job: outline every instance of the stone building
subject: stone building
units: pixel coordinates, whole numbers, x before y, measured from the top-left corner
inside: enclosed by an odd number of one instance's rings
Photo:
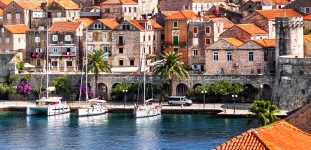
[[[75,3],[71,0],[54,0],[46,7],[47,17],[52,21],[50,22],[63,21],[77,21],[80,17],[80,15],[81,9],[79,5]]]
[[[245,43],[244,42],[234,38],[223,38],[207,47],[206,54],[206,74],[211,75],[267,75],[274,74],[275,70],[273,63],[275,61],[274,54],[274,47],[275,40],[255,40],[249,41]]]
[[[306,15],[311,13],[311,1],[309,0],[295,0],[293,1],[292,1],[285,6],[285,8],[287,8],[295,10],[297,12],[298,12],[303,15]]]
[[[309,35],[304,35],[304,57],[307,58],[311,58],[311,34]]]
[[[160,53],[161,49],[161,35],[163,27],[158,24],[152,20],[148,20],[148,22],[141,20],[128,20],[130,21],[125,21],[119,24],[115,29],[112,34],[112,72],[117,72],[130,73],[139,72],[144,68],[140,68],[142,63],[141,63],[143,55],[146,54],[146,59],[147,65],[156,60],[156,56]],[[151,71],[151,68],[146,68],[147,71]]]
[[[213,6],[216,5],[225,4],[227,0],[192,0],[191,7],[192,11],[193,11],[198,14],[200,12],[204,12],[208,10]]]
[[[191,10],[192,0],[181,0],[183,1],[177,0],[161,0],[159,3],[160,9],[159,7],[160,11],[176,11],[187,10]]]
[[[229,19],[231,21],[235,23],[240,23],[240,21],[243,17],[242,13],[240,11],[238,6],[230,3],[229,4],[225,3],[223,4],[215,5],[213,6],[208,10],[204,12],[205,17],[206,16],[213,15],[217,17],[225,17]]]
[[[276,35],[275,28],[274,23],[275,25],[275,19],[278,17],[295,17],[302,18],[302,16],[298,13],[295,11],[291,9],[275,9],[271,10],[257,10],[249,15],[243,18],[242,23],[246,24],[253,23],[262,29],[268,32],[269,34],[269,38],[273,39],[277,38],[274,36]]]
[[[48,39],[49,43],[48,47],[50,64],[49,66],[51,71],[60,72],[66,72],[77,71],[80,64],[79,63],[81,57],[80,54],[82,50],[79,47],[81,43],[81,38],[83,35],[83,27],[82,23],[78,22],[54,22],[50,28],[49,29]],[[37,38],[39,42],[40,39]]]
[[[235,24],[231,22],[231,21],[224,17],[219,17],[221,18],[215,17],[217,18],[212,17],[214,18],[209,18],[212,19],[215,23],[219,24],[223,24],[223,32],[227,30],[228,29],[229,29],[235,25]]]
[[[303,17],[304,23],[304,30],[311,30],[311,14],[310,14],[308,15],[307,15]]]
[[[87,37],[87,47],[88,51],[99,50],[101,50],[105,52],[105,56],[108,58],[109,54],[111,57],[112,39],[112,32],[118,25],[119,23],[115,21],[117,20],[111,19],[99,19],[89,25],[84,29],[85,33],[87,31],[86,36],[83,37]],[[83,39],[84,43],[83,42],[83,47],[85,47],[85,39]]]
[[[261,39],[268,38],[268,33],[254,24],[237,24],[223,32],[220,36],[222,38],[236,38],[244,42],[246,42],[250,40]]]
[[[212,20],[207,18],[201,18],[203,17],[196,19],[194,19],[188,22],[188,39],[187,45],[188,51],[188,64],[191,68],[192,71],[193,69],[193,73],[199,73],[205,71],[205,51],[206,47],[218,40],[219,35],[222,33],[223,28],[223,24],[216,23]]]
[[[184,11],[179,11],[175,13],[174,13],[166,18],[164,35],[165,35],[164,45],[165,51],[169,52],[173,51],[177,52],[181,54],[181,60],[185,63],[183,64],[188,65],[188,50],[187,46],[188,38],[188,30],[184,30],[188,28],[188,24],[192,19],[196,19],[198,17],[197,16],[193,11],[189,10],[182,10]]]
[[[5,25],[1,28],[0,39],[0,48],[1,50],[12,51],[16,51],[20,50],[25,51],[26,45],[26,31],[30,30],[29,29],[26,25],[22,24],[17,24],[19,25]]]

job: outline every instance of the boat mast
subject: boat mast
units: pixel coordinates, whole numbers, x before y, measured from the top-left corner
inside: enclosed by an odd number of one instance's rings
[[[48,87],[49,83],[49,77],[48,73],[49,65],[49,41],[48,30],[49,22],[46,29],[46,98],[48,98],[48,93],[49,91],[48,92],[49,88],[48,90],[49,85]]]
[[[143,92],[143,105],[145,105],[146,95],[146,83],[145,85],[146,81],[146,64],[145,64],[146,62],[145,57],[146,57],[145,53],[146,47],[146,41],[145,43],[146,39],[146,35],[147,21],[147,15],[145,12],[145,23],[144,36],[143,43],[144,41],[143,45],[144,43],[143,56],[143,63],[142,61],[143,69],[144,77]]]
[[[86,74],[86,78],[85,76],[86,82],[85,81],[86,90],[86,100],[88,100],[88,68],[87,64],[88,60],[88,47],[87,43],[88,37],[87,38],[88,34],[88,26],[86,29],[86,36],[85,49],[86,53],[85,56],[86,56],[85,60],[86,58],[85,63],[86,71],[85,69]]]

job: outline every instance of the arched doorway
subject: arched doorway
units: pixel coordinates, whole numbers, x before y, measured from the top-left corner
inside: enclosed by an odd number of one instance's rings
[[[181,96],[187,95],[186,94],[186,93],[188,89],[187,85],[183,83],[179,83],[176,88],[176,95]]]
[[[193,90],[194,94],[192,96],[191,100],[195,102],[198,102],[202,100],[200,99],[203,99],[201,95],[203,95],[197,92],[199,91],[196,91],[196,88],[202,85],[201,83],[196,83],[198,84],[193,85]]]
[[[261,94],[261,99],[267,100],[271,100],[272,94],[272,89],[268,84],[264,84],[262,85]]]
[[[122,95],[118,93],[114,93],[114,89],[116,88],[118,84],[121,84],[119,83],[114,83],[112,86],[111,93],[110,93],[111,95],[111,99],[114,101],[122,101],[123,100]]]
[[[98,86],[98,96],[102,99],[107,100],[108,98],[108,90],[106,84],[102,83],[99,83]]]

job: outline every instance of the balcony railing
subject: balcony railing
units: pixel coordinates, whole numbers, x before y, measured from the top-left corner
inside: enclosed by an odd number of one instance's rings
[[[41,52],[31,52],[31,58],[43,58],[45,54]]]
[[[118,41],[117,44],[118,46],[122,46],[125,45],[125,40],[120,40],[122,41]]]
[[[55,52],[51,52],[50,51],[49,56],[76,56],[76,53],[74,52],[61,52],[53,53]]]

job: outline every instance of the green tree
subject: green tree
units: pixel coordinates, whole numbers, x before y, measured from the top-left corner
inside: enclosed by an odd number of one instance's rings
[[[254,102],[249,109],[249,111],[255,114],[258,118],[258,123],[262,126],[268,125],[278,120],[278,117],[275,115],[280,112],[277,106],[272,104],[270,101],[264,100],[256,100],[258,101],[254,101]]]
[[[21,62],[18,62],[16,67],[17,67],[19,73],[23,73],[25,70],[25,66],[24,62],[20,61]]]
[[[89,53],[88,64],[89,71],[94,73],[95,77],[95,97],[97,97],[98,89],[98,74],[101,72],[111,72],[111,68],[108,60],[104,58],[104,51],[99,50],[95,50],[95,51]]]
[[[201,93],[203,91],[207,91],[209,94],[210,90],[210,86],[207,84],[204,84],[200,85],[195,88],[195,92],[197,93]]]
[[[245,86],[244,86],[240,84],[232,83],[231,81],[223,80],[219,80],[213,83],[209,86],[209,93],[217,95],[227,96],[231,94],[239,94],[245,91]]]
[[[185,68],[183,64],[180,60],[180,56],[182,56],[178,53],[173,51],[169,53],[167,52],[165,52],[161,54],[161,59],[154,67],[153,74],[156,75],[160,75],[161,78],[165,81],[169,81],[170,86],[172,86],[173,78],[176,77],[180,79],[181,78],[189,77],[189,75]]]
[[[0,92],[1,94],[10,93],[16,93],[16,89],[12,86],[4,83],[0,83]]]
[[[110,94],[118,94],[123,93],[123,90],[128,90],[128,92],[134,90],[135,90],[136,86],[135,84],[127,83],[119,83],[121,84],[117,84],[112,90],[112,93]]]
[[[56,78],[52,81],[52,86],[55,86],[56,90],[56,91],[58,94],[62,93],[66,94],[70,92],[71,90],[71,86],[70,82],[68,78],[68,76],[60,76]]]

